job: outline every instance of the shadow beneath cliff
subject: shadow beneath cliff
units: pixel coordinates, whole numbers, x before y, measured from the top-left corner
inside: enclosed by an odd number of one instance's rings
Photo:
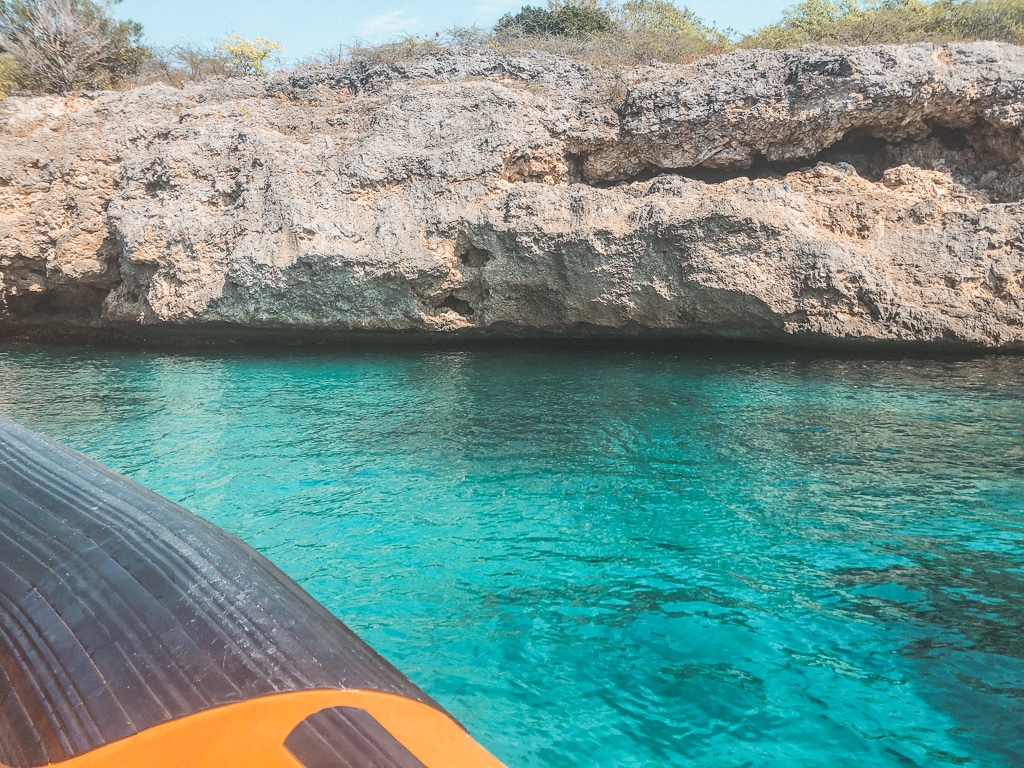
[[[1024,356],[1024,344],[995,350],[949,340],[924,342],[865,339],[840,339],[824,335],[772,336],[745,339],[709,334],[654,333],[649,330],[642,335],[583,325],[558,334],[512,327],[492,328],[489,332],[472,329],[443,334],[414,332],[263,328],[244,327],[227,324],[207,324],[200,328],[155,326],[98,326],[89,321],[52,323],[38,317],[30,321],[0,321],[0,344],[91,346],[114,349],[224,354],[231,352],[342,352],[346,351],[390,353],[420,350],[468,351],[515,350],[563,354],[575,352],[609,352],[668,353],[700,357],[727,354],[793,359],[969,359],[1006,357],[1012,359]]]

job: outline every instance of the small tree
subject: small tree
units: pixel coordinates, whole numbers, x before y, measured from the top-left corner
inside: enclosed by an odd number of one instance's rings
[[[1024,0],[939,0],[936,5],[942,14],[944,30],[953,38],[970,40],[997,40],[1019,44],[1024,43]]]
[[[743,47],[791,48],[810,43],[857,45],[880,43],[937,42],[986,39],[1017,43],[1024,42],[1024,0],[802,0],[798,4],[784,11],[781,22],[757,30],[740,42]]]
[[[621,26],[636,32],[649,32],[672,36],[694,44],[698,48],[718,48],[725,49],[729,44],[728,36],[714,27],[708,25],[688,8],[679,8],[667,0],[628,0],[622,4],[619,13]]]
[[[500,18],[494,30],[499,33],[505,32],[527,36],[559,36],[586,37],[611,31],[614,25],[610,15],[594,3],[582,0],[572,3],[551,2],[548,9],[532,6],[525,6],[515,15],[507,14]]]
[[[217,50],[226,58],[226,65],[229,73],[239,75],[262,75],[266,73],[266,68],[277,59],[276,53],[283,52],[283,47],[278,43],[259,36],[250,41],[238,35],[233,35],[224,39]]]
[[[833,42],[837,25],[844,22],[848,23],[861,15],[861,4],[855,0],[803,0],[797,4],[784,10],[782,14],[782,20],[776,24],[755,32],[754,36],[762,35],[764,39],[762,43],[765,47],[776,48],[796,47],[809,43]]]
[[[497,32],[515,33],[531,36],[555,34],[555,25],[550,11],[544,8],[532,6],[523,6],[517,14],[506,14],[500,18],[495,28]]]
[[[100,3],[89,0],[0,0],[0,52],[10,57],[17,65],[19,86],[50,92],[66,93],[77,88],[109,88],[137,73],[149,54],[148,49],[141,44],[142,28],[137,22],[113,20],[109,11],[118,0],[106,0]]]
[[[610,15],[604,10],[592,4],[572,3],[567,3],[554,9],[552,13],[553,20],[558,34],[579,37],[584,37],[610,32],[613,28],[614,24]]]

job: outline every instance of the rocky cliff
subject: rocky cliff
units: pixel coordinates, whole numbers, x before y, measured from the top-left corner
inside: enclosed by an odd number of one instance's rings
[[[257,79],[59,97],[9,98],[0,105],[0,335],[9,337],[114,334],[194,338],[292,331],[313,338],[379,333],[420,338],[535,336],[719,337],[825,343],[877,340],[1024,351],[1024,48],[994,44],[739,52],[682,66],[658,65],[626,72],[540,54],[512,58],[485,51],[426,57],[394,65],[308,69]]]

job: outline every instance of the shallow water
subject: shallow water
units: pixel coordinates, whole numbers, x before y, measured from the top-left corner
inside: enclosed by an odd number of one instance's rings
[[[184,354],[0,346],[0,412],[73,445],[240,536],[267,555],[467,725],[472,733],[510,766],[1014,766],[1024,759],[1024,360],[850,360],[789,354],[535,350]]]

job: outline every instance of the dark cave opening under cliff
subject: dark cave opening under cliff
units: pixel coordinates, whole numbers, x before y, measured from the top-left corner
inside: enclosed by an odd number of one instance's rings
[[[595,182],[592,186],[607,188],[629,183],[649,181],[663,175],[673,175],[714,185],[738,179],[781,179],[791,173],[810,170],[820,163],[851,166],[861,177],[873,182],[880,182],[887,170],[905,165],[927,170],[949,173],[953,180],[967,191],[984,197],[994,203],[1016,202],[1024,197],[1024,170],[1019,163],[1001,154],[989,136],[985,136],[980,126],[953,126],[936,122],[928,124],[929,133],[924,137],[893,141],[866,130],[855,130],[815,155],[791,160],[769,160],[765,154],[757,154],[749,165],[716,168],[701,166],[667,168],[650,165],[627,179],[611,182]],[[572,158],[577,168],[582,166],[581,158]]]
[[[106,288],[87,286],[68,286],[62,289],[52,289],[42,292],[33,292],[5,293],[4,300],[7,314],[13,317],[23,317],[32,315],[56,318],[90,319],[99,317],[103,302],[109,292]]]

